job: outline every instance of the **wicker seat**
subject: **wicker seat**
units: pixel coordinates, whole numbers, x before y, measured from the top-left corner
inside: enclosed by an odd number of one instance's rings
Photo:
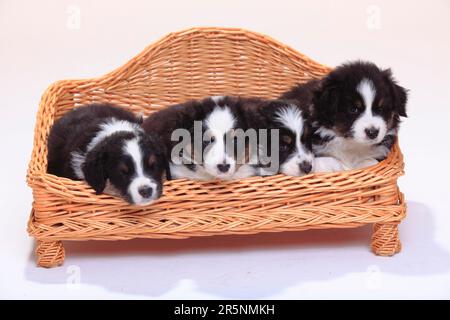
[[[397,186],[397,178],[403,174],[403,158],[397,143],[388,158],[377,165],[365,169],[345,172],[313,174],[302,177],[277,176],[248,178],[238,181],[207,181],[172,180],[165,183],[163,197],[154,204],[144,207],[132,206],[120,199],[105,195],[98,196],[85,183],[47,174],[47,136],[54,121],[74,107],[95,102],[112,102],[126,107],[133,111],[149,114],[166,106],[193,98],[200,98],[211,95],[230,94],[274,98],[294,84],[322,76],[331,69],[266,36],[240,29],[194,28],[182,32],[172,33],[150,46],[123,66],[108,74],[95,79],[58,81],[49,87],[42,98],[37,116],[33,151],[26,180],[33,191],[34,201],[27,232],[37,240],[36,254],[39,266],[48,267],[60,265],[64,259],[63,240],[123,240],[135,238],[181,238],[200,236],[333,228],[347,228],[373,224],[372,249],[378,255],[392,255],[400,250],[397,224],[404,218],[406,210],[404,199]]]

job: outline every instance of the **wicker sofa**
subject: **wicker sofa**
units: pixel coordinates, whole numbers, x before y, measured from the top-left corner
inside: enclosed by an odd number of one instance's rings
[[[51,125],[63,114],[76,106],[96,102],[110,102],[120,104],[134,111],[148,114],[169,105],[187,100],[211,95],[230,94],[274,98],[295,83],[323,76],[330,68],[317,63],[287,46],[263,35],[241,29],[196,28],[170,34],[150,46],[123,66],[101,77],[92,79],[59,81],[51,85],[43,95],[37,116],[33,150],[26,180],[33,191],[34,202],[28,225],[28,233],[37,240],[36,254],[38,266],[50,267],[62,264],[65,254],[62,241],[97,240],[123,240],[135,238],[182,238],[201,236],[334,228],[351,228],[373,223],[372,249],[375,254],[388,256],[397,253],[401,248],[398,233],[398,224],[405,217],[406,209],[404,198],[397,185],[397,178],[403,174],[403,158],[397,142],[386,160],[366,169],[335,173],[312,174],[302,177],[277,176],[248,178],[238,181],[207,181],[172,180],[165,183],[163,197],[154,204],[144,207],[131,206],[120,199],[105,195],[98,195],[84,183],[46,174],[47,138]]]

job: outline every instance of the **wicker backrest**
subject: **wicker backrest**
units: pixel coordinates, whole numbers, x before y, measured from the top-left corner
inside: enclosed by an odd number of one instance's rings
[[[230,94],[274,98],[296,83],[322,76],[331,69],[313,61],[290,48],[266,36],[239,29],[196,28],[168,35],[156,43],[149,46],[123,66],[101,77],[92,79],[60,81],[52,85],[44,95],[38,116],[34,158],[38,156],[40,164],[33,162],[30,169],[42,171],[42,165],[46,164],[44,157],[46,153],[46,137],[53,122],[63,114],[76,106],[97,102],[109,102],[119,104],[137,112],[148,114],[163,107],[195,98],[201,98],[212,95]]]
[[[321,65],[266,36],[237,29],[221,29],[207,28],[205,29],[196,29],[170,34],[147,48],[125,65],[103,77],[77,88],[75,102],[81,104],[105,100],[128,106],[147,113],[165,106],[194,98],[202,98],[210,95],[231,94],[274,98],[293,84],[315,77],[320,77],[330,69]]]

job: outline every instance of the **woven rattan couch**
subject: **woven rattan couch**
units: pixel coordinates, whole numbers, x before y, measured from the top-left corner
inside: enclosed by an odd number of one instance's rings
[[[46,174],[47,138],[52,123],[63,114],[76,106],[96,102],[110,102],[119,104],[137,112],[149,114],[166,106],[193,98],[199,98],[211,95],[230,94],[274,98],[294,84],[324,75],[331,69],[317,63],[292,49],[266,36],[239,29],[196,28],[170,34],[150,46],[123,66],[108,74],[95,79],[58,81],[50,86],[43,95],[37,116],[33,150],[26,180],[33,191],[34,201],[27,232],[37,240],[36,254],[38,266],[50,267],[62,264],[65,254],[62,241],[97,240],[123,240],[135,238],[182,238],[201,236],[334,228],[351,228],[373,223],[372,250],[377,255],[392,255],[400,250],[398,223],[406,216],[404,199],[397,186],[397,178],[403,174],[403,158],[397,143],[387,159],[375,166],[361,170],[294,177],[279,175],[268,177],[254,177],[236,181],[201,182],[185,180],[167,181],[164,186],[164,195],[157,203],[144,207],[131,206],[120,199],[105,195],[98,196],[84,183]]]

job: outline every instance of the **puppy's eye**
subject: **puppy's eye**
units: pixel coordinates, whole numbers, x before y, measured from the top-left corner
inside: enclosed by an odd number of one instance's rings
[[[383,99],[379,99],[381,100],[375,105],[373,109],[376,111],[380,111],[382,110],[384,106],[384,102]]]
[[[282,152],[286,152],[288,149],[288,145],[284,144],[281,144],[279,148],[280,151]]]
[[[156,156],[154,155],[152,155],[148,158],[147,163],[148,167],[151,168],[155,165],[156,161]]]
[[[210,139],[210,143],[214,143],[215,142],[215,138],[213,135]]]
[[[349,110],[349,111],[351,114],[355,114],[359,113],[359,108],[355,105],[353,106],[351,106]]]
[[[281,137],[281,141],[286,144],[288,144],[288,145],[292,143],[293,139],[289,136],[288,135],[284,135]]]
[[[124,163],[120,163],[118,168],[120,173],[125,174],[123,175],[127,175],[129,173],[129,169],[127,165]]]

